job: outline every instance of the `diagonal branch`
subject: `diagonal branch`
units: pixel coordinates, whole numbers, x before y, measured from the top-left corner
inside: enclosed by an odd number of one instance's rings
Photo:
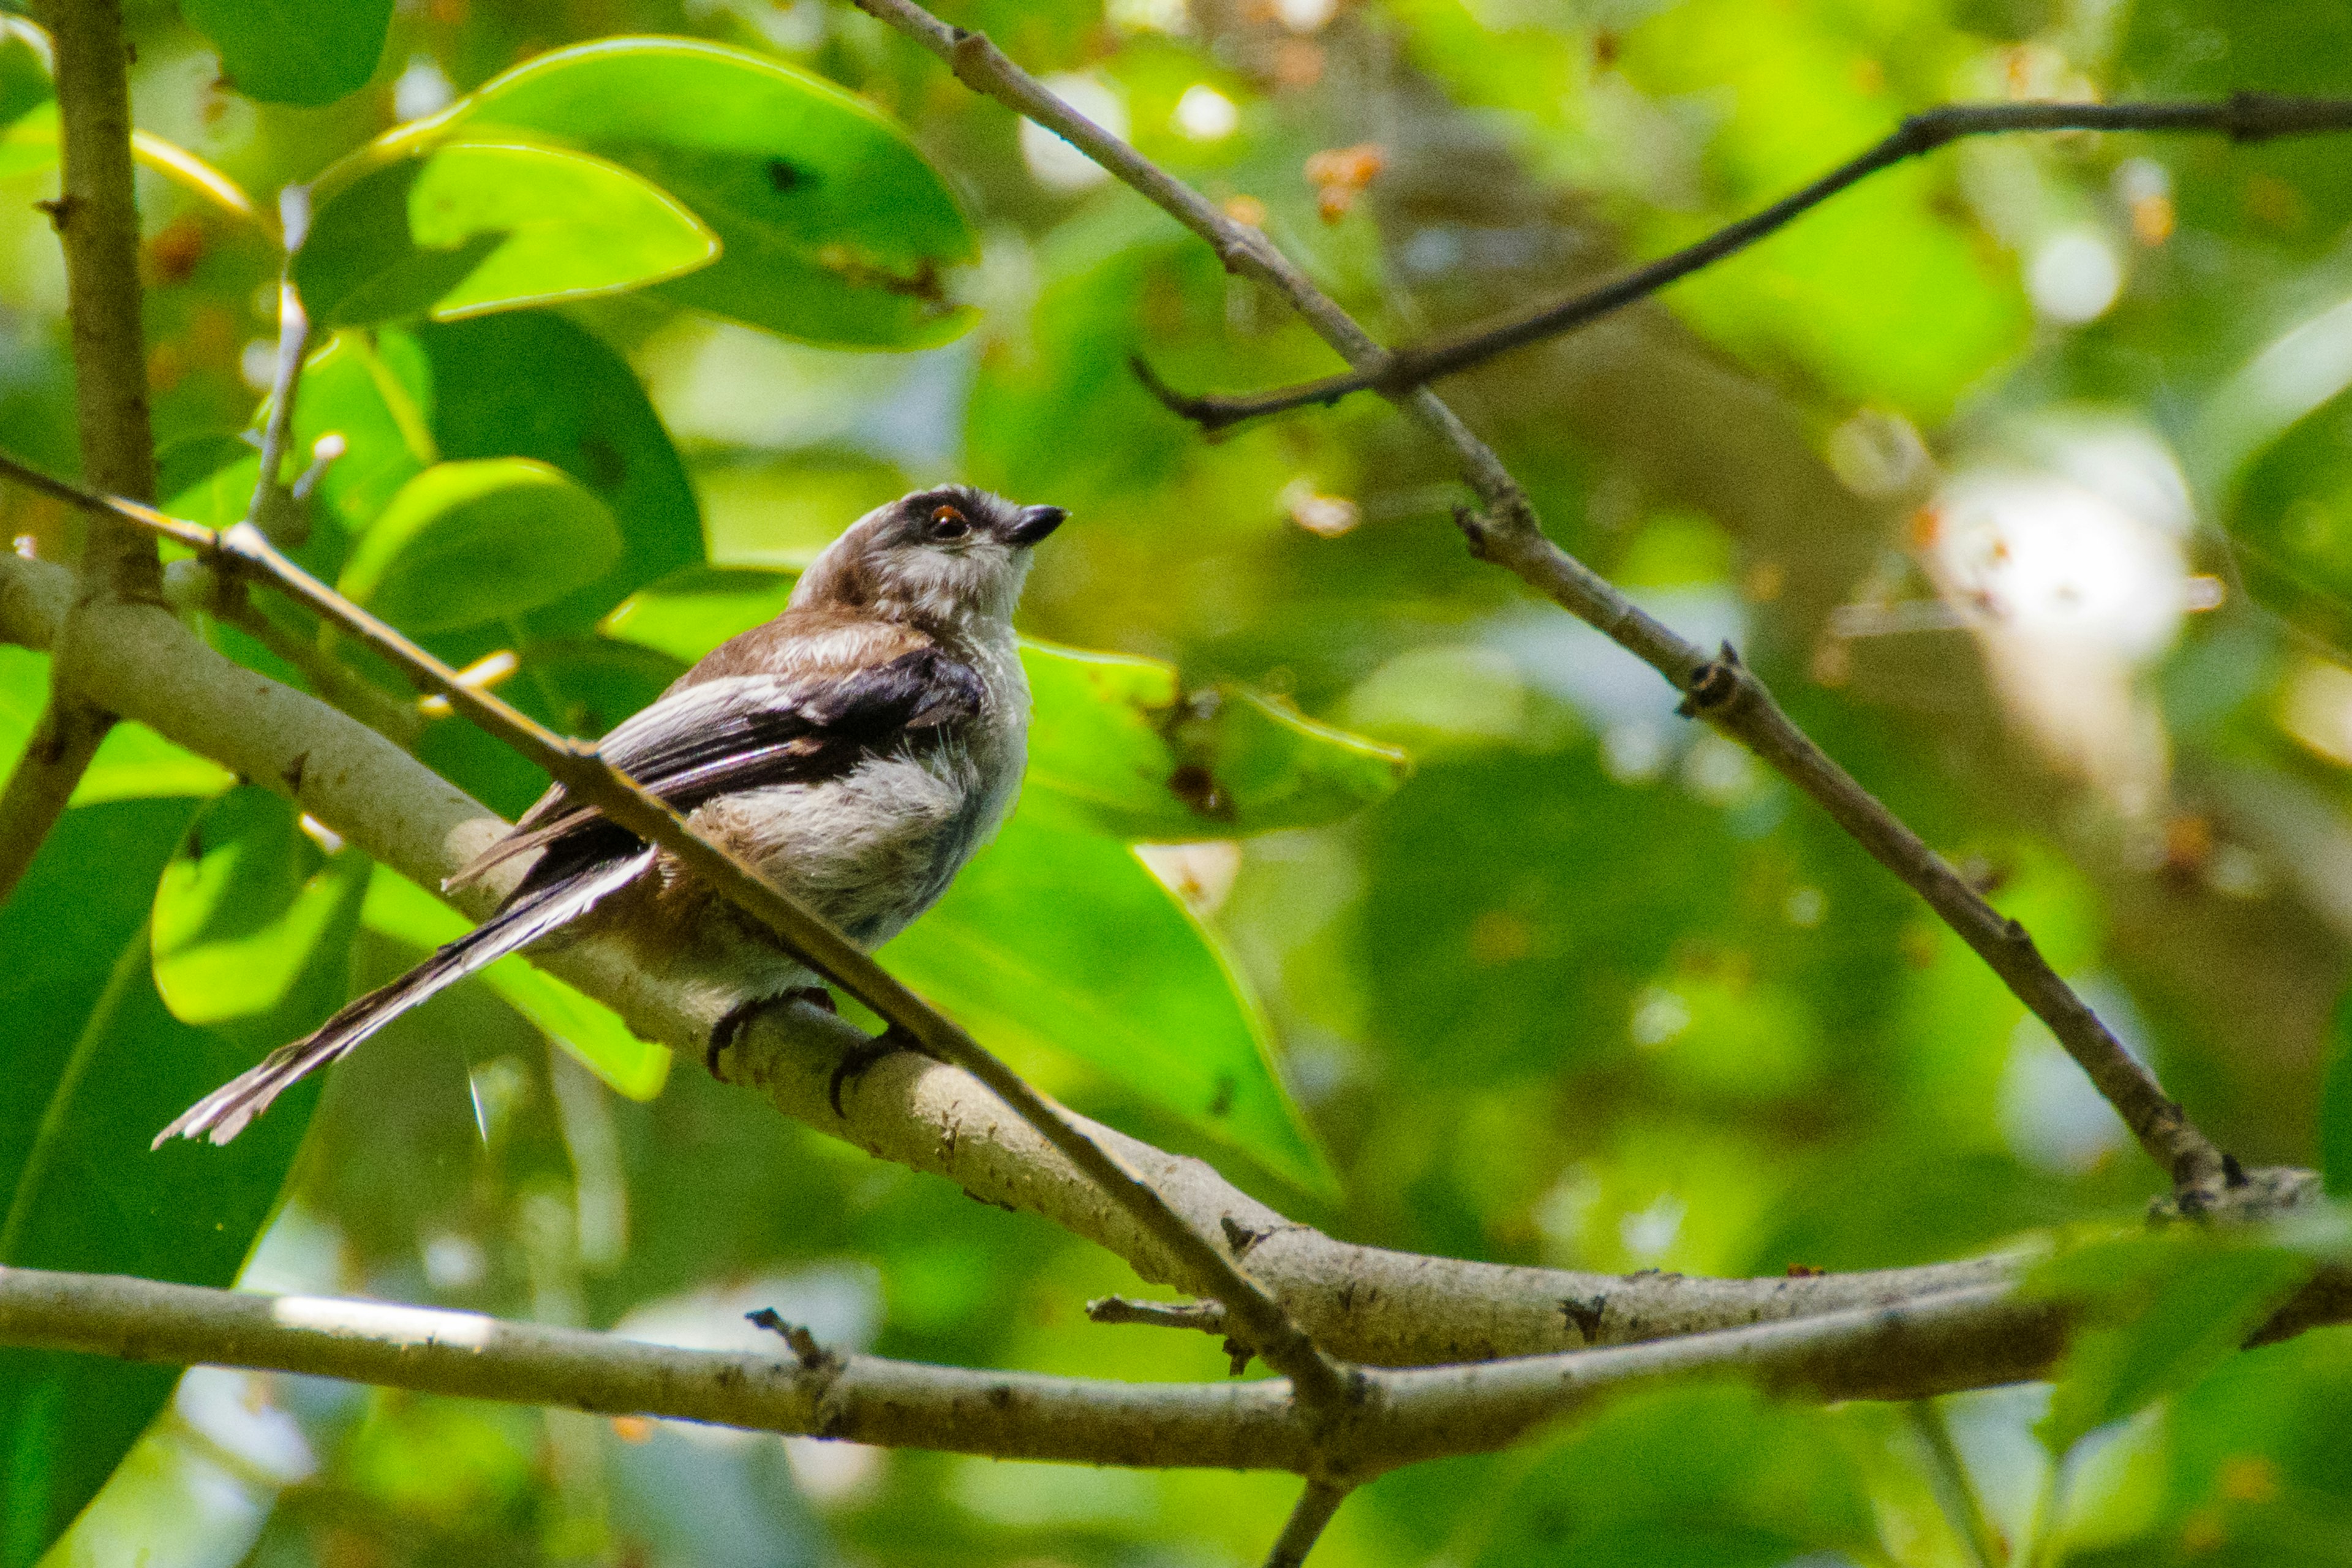
[[[1167,1205],[1151,1186],[957,1025],[931,1007],[825,921],[693,831],[671,806],[603,760],[594,745],[554,734],[305,573],[249,521],[216,531],[121,499],[98,496],[0,457],[0,472],[68,503],[191,546],[218,570],[266,581],[350,635],[551,774],[577,798],[596,805],[610,820],[668,851],[715,891],[768,926],[796,956],[888,1021],[913,1035],[931,1055],[969,1070],[1174,1256],[1202,1289],[1225,1304],[1234,1334],[1293,1383],[1316,1409],[1335,1410],[1348,1399],[1348,1378],[1234,1262]],[[74,654],[78,618],[68,623],[59,658]]]
[[[2242,1177],[2168,1097],[2153,1076],[2042,959],[2022,924],[2001,916],[1948,864],[1806,736],[1727,647],[1714,658],[1650,615],[1544,535],[1531,503],[1497,456],[1433,392],[1418,386],[1386,395],[1452,449],[1484,512],[1457,508],[1456,518],[1475,554],[1502,566],[1652,666],[1685,695],[1684,710],[1742,742],[1815,800],[1863,847],[1916,891],[2052,1030],[2191,1205],[2210,1202]],[[1243,224],[1071,108],[1004,56],[985,36],[944,23],[909,0],[856,0],[861,8],[903,32],[947,62],[960,80],[1055,132],[1208,242],[1228,268],[1277,290],[1322,338],[1361,373],[1378,372],[1389,357],[1359,324],[1258,230]]]
[[[1300,1568],[1349,1491],[1349,1487],[1318,1479],[1310,1479],[1265,1561],[1265,1568]]]
[[[153,496],[155,473],[143,336],[126,47],[118,0],[60,0],[52,8],[55,80],[60,117],[61,194],[45,206],[59,237],[67,270],[67,307],[74,365],[78,438],[83,474],[97,488],[143,499]],[[0,902],[7,899],[67,805],[113,720],[72,689],[70,669],[52,667],[50,696],[25,752],[0,794]],[[152,542],[136,529],[103,517],[91,520],[79,567],[79,599],[161,600],[160,563]]]
[[[1394,395],[1465,370],[1515,349],[1568,333],[1637,301],[1764,238],[1873,174],[1969,137],[2006,132],[2077,130],[2219,133],[2241,142],[2352,130],[2352,101],[2242,92],[2220,102],[2098,104],[2042,102],[1944,105],[1909,117],[1886,139],[1791,195],[1693,244],[1601,284],[1496,323],[1428,343],[1407,346],[1357,372],[1246,395],[1192,396],[1171,388],[1139,360],[1136,374],[1165,405],[1213,434],[1249,420],[1317,405],[1328,405],[1361,390]]]

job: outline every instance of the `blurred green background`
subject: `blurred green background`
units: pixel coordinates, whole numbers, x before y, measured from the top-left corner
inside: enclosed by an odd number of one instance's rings
[[[646,582],[677,566],[797,567],[866,506],[951,478],[1071,509],[1024,602],[1029,636],[1172,663],[1188,691],[1234,682],[1412,756],[1413,776],[1364,809],[1146,854],[1235,967],[1227,1041],[1265,1040],[1306,1130],[1249,1146],[1049,1037],[1013,1039],[1021,1064],[1085,1112],[1206,1157],[1283,1209],[1355,1241],[1502,1262],[1730,1274],[1885,1267],[1968,1255],[2032,1228],[2130,1217],[2161,1182],[2044,1031],[1909,895],[1752,758],[1682,721],[1649,671],[1462,550],[1447,459],[1374,399],[1200,439],[1129,376],[1131,353],[1185,389],[1243,390],[1336,368],[1306,330],[1163,217],[861,14],[822,0],[402,0],[366,85],[320,107],[257,101],[225,84],[214,43],[168,5],[132,4],[137,121],[266,195],[552,47],[623,32],[705,37],[821,72],[902,122],[968,216],[977,254],[942,279],[970,331],[918,352],[849,352],[700,313],[684,285],[377,338],[383,373],[426,388],[441,457],[543,456],[604,496]],[[1889,173],[1652,303],[1444,384],[1530,489],[1554,537],[1694,638],[1731,638],[1830,752],[1993,893],[2214,1135],[2248,1163],[2352,1165],[2352,1068],[2330,1028],[2352,936],[2352,142],[2063,135],[1977,141]],[[1404,342],[1591,281],[1754,209],[1945,100],[2352,92],[2352,21],[2291,0],[1108,0],[944,7],[1280,243],[1384,338]],[[1223,1376],[1213,1342],[1085,1323],[1084,1300],[1137,1282],[1088,1246],[805,1131],[688,1069],[645,1103],[608,1094],[521,1001],[470,987],[402,1022],[333,1073],[247,1285],[372,1294],[707,1344],[752,1343],[740,1312],[769,1305],[835,1344],[946,1362],[1145,1379]],[[1025,1467],[488,1406],[285,1378],[192,1373],[55,1559],[159,1564],[1225,1564],[1257,1561],[1297,1490],[1286,1478]],[[1706,1388],[1619,1405],[1530,1452],[1397,1474],[1349,1504],[1317,1563],[1967,1563],[1910,1417],[1885,1406],[1804,1413]],[[2074,1447],[2052,1536],[2078,1562],[2344,1563],[2352,1553],[2352,1337],[2339,1328],[2231,1360],[2180,1396]],[[149,170],[141,178],[156,431],[183,484],[219,472],[273,363],[275,251],[246,224]],[[30,121],[1,141],[0,410],[10,451],[73,468],[62,278]],[[649,698],[679,649],[588,630],[616,597],[590,587],[533,620],[436,641],[453,658],[523,646],[510,696],[584,733]],[[1999,1531],[2021,1549],[2053,1495],[2038,1386],[1948,1401],[1951,1427]],[[214,779],[200,771],[68,819],[156,873]],[[423,730],[421,754],[509,814],[538,783],[487,741],[446,721]],[[352,945],[356,984],[381,984],[418,953],[380,879]],[[12,489],[0,524],[45,557],[69,555],[79,520]],[[144,913],[145,885],[91,927],[118,948]],[[620,443],[623,479],[596,484],[593,442]],[[297,886],[359,885],[323,857]],[[576,388],[611,384],[583,437]],[[477,450],[483,424],[535,436]]]

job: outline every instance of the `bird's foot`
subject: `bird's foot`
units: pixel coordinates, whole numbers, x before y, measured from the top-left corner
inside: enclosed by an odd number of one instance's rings
[[[857,1079],[878,1062],[890,1056],[904,1051],[929,1054],[911,1032],[893,1023],[881,1033],[846,1050],[829,1079],[827,1099],[836,1116],[845,1116],[840,1097],[845,1084]]]
[[[729,1081],[719,1067],[720,1056],[736,1043],[745,1026],[760,1013],[772,1006],[799,1001],[830,1014],[837,1011],[830,992],[824,986],[795,987],[768,997],[747,999],[729,1010],[713,1026],[706,1050],[706,1068],[713,1078],[722,1082]]]

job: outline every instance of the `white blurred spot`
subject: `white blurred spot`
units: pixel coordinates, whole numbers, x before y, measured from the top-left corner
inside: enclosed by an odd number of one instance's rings
[[[1685,785],[1694,795],[1712,805],[1727,807],[1752,795],[1762,783],[1761,768],[1748,751],[1718,734],[1709,731],[1700,735],[1686,752],[1682,771]]]
[[[1173,37],[1188,37],[1193,29],[1187,0],[1108,0],[1105,16],[1113,28],[1125,32],[1156,32]]]
[[[1620,1240],[1636,1261],[1650,1262],[1663,1257],[1674,1245],[1687,1212],[1687,1205],[1671,1193],[1664,1193],[1646,1209],[1623,1216],[1619,1226]]]
[[[803,1436],[787,1436],[782,1439],[787,1463],[798,1489],[813,1501],[837,1506],[868,1497],[877,1489],[888,1453],[885,1448],[856,1443]]]
[[[173,1399],[175,1414],[216,1447],[244,1462],[268,1482],[282,1488],[308,1479],[317,1469],[317,1461],[294,1418],[270,1403],[268,1380],[248,1372],[200,1366],[189,1371],[182,1379]]]
[[[1638,996],[1628,1031],[1635,1046],[1645,1050],[1658,1050],[1684,1032],[1693,1020],[1687,1004],[1676,994],[1662,987],[1652,987]]]
[[[480,1283],[487,1274],[487,1255],[479,1243],[468,1237],[454,1232],[443,1232],[425,1240],[419,1249],[427,1281],[436,1289],[446,1291],[464,1290]]]
[[[1361,509],[1351,498],[1318,492],[1310,479],[1301,477],[1286,485],[1278,499],[1290,520],[1302,529],[1324,538],[1336,538],[1353,531],[1361,521]]]
[[[447,105],[454,99],[454,87],[437,64],[429,55],[415,55],[394,84],[394,105],[396,119],[406,121],[433,114]]]
[[[2135,157],[2125,161],[2116,166],[2111,177],[2112,187],[2118,200],[2128,206],[2147,201],[2168,198],[2172,193],[2172,179],[2166,166],[2151,158]]]
[[[1173,115],[1174,125],[1187,137],[1199,141],[1219,141],[1230,135],[1238,128],[1239,111],[1232,100],[1206,82],[1191,85],[1180,98]]]
[[[2026,277],[2028,292],[2038,312],[2061,324],[2081,324],[2103,315],[2115,303],[2123,281],[2121,263],[2115,249],[2096,231],[2074,228],[2062,233],[2044,245],[2033,258]]]
[[[2052,1173],[2075,1173],[2087,1170],[2127,1142],[2128,1131],[2082,1069],[2067,1056],[2041,1021],[2029,1016],[2018,1024],[1999,1089],[1998,1121],[2011,1150],[2023,1163]]]
[[[1078,149],[1033,121],[1023,121],[1018,140],[1024,159],[1034,179],[1050,190],[1073,193],[1099,185],[1110,175]],[[1090,75],[1066,74],[1048,78],[1042,84],[1091,122],[1115,137],[1125,139],[1129,123],[1124,100],[1111,86]]]
[[[1309,34],[1319,31],[1329,23],[1337,11],[1337,0],[1273,0],[1274,14],[1283,26],[1294,33]]]
[[[1657,724],[1635,719],[1612,725],[1601,736],[1601,763],[1610,779],[1623,785],[1651,782],[1662,773],[1670,757],[1669,740]]]
[[[1934,461],[1915,425],[1899,414],[1864,408],[1840,424],[1829,437],[1826,456],[1833,473],[1855,494],[1870,500],[1889,500],[1908,495],[1915,498],[1934,480]]]
[[[497,1331],[497,1321],[481,1315],[353,1299],[289,1296],[280,1298],[273,1304],[271,1319],[282,1327],[380,1340],[400,1344],[436,1344],[477,1350],[488,1344]]]
[[[1827,899],[1821,888],[1803,886],[1791,890],[1783,905],[1784,915],[1792,926],[1807,930],[1817,928],[1822,922],[1827,911]]]
[[[326,854],[331,856],[340,853],[346,845],[343,837],[316,817],[305,813],[299,817],[299,828]]]
[[[1536,1203],[1530,1217],[1546,1242],[1550,1255],[1558,1258],[1574,1258],[1578,1255],[1592,1213],[1602,1195],[1602,1184],[1590,1166],[1580,1163],[1570,1167]]]
[[[241,378],[255,391],[267,393],[274,386],[277,366],[278,348],[277,340],[257,338],[248,342],[238,355]]]
[[[1242,863],[1242,847],[1234,839],[1218,839],[1174,844],[1136,844],[1133,852],[1164,886],[1202,919],[1214,914],[1229,896]]]

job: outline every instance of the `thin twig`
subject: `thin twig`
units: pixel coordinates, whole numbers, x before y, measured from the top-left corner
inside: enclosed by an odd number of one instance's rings
[[[83,473],[98,488],[142,499],[154,495],[155,471],[149,409],[126,51],[119,0],[63,0],[52,15],[55,82],[60,121],[61,194],[45,206],[58,235],[67,271],[67,308],[74,364],[78,438]],[[74,692],[68,658],[52,663],[50,696],[32,740],[0,794],[0,903],[6,900],[65,807],[113,720]],[[78,605],[108,599],[160,600],[161,581],[158,552],[143,533],[101,516],[88,530],[79,568]]]
[[[1134,366],[1140,379],[1164,405],[1214,434],[1246,421],[1314,405],[1329,405],[1360,391],[1397,394],[1475,365],[1511,350],[1562,335],[1614,312],[1759,241],[1874,173],[1969,137],[2016,132],[2132,131],[2221,133],[2241,142],[2352,130],[2352,100],[2311,99],[2244,92],[2217,103],[2020,103],[1946,105],[1908,117],[1884,141],[1787,197],[1675,253],[1643,265],[1607,282],[1494,324],[1431,342],[1400,348],[1369,369],[1247,395],[1188,395],[1171,388],[1139,360]]]
[[[887,1020],[911,1034],[928,1052],[971,1072],[1066,1156],[1182,1263],[1191,1287],[1224,1303],[1234,1321],[1233,1332],[1291,1381],[1310,1408],[1334,1413],[1349,1399],[1349,1373],[1316,1348],[1273,1299],[1117,1156],[1105,1150],[964,1030],[924,1002],[828,923],[693,831],[672,807],[602,759],[594,744],[558,736],[487,690],[478,689],[425,649],[308,574],[248,522],[216,531],[117,498],[98,496],[0,456],[0,471],[72,505],[111,515],[192,546],[218,571],[238,571],[266,581],[362,644],[545,771],[579,800],[596,805],[613,823],[666,849],[714,890],[771,928],[793,953]]]
[[[1265,1560],[1265,1568],[1299,1568],[1348,1494],[1349,1488],[1311,1478]]]
[[[1088,1321],[1099,1325],[1140,1325],[1193,1330],[1214,1335],[1223,1335],[1226,1331],[1226,1313],[1222,1304],[1215,1301],[1172,1302],[1139,1300],[1115,1296],[1090,1300],[1086,1309]]]
[[[1822,805],[1838,824],[1919,894],[2047,1025],[2193,1206],[2221,1194],[2233,1168],[2094,1013],[2042,958],[2022,925],[2000,914],[1922,840],[1815,745],[1779,708],[1765,687],[1727,647],[1714,658],[1644,611],[1544,535],[1531,502],[1499,458],[1426,386],[1385,395],[1452,448],[1484,511],[1457,508],[1456,520],[1475,555],[1501,565],[1651,665],[1685,695],[1684,710],[1741,742]],[[910,0],[856,0],[861,8],[904,32],[946,61],[961,81],[1055,132],[1209,243],[1227,267],[1277,290],[1322,338],[1360,372],[1379,372],[1388,357],[1368,333],[1260,231],[1243,224],[1069,107],[1010,60],[985,36],[941,22]]]
[[[1932,1489],[1955,1536],[1969,1552],[1975,1568],[2000,1568],[2010,1560],[2008,1548],[1990,1519],[1950,1431],[1948,1421],[1942,1405],[1931,1398],[1912,1401],[1906,1406],[1909,1421],[1927,1454]]]

